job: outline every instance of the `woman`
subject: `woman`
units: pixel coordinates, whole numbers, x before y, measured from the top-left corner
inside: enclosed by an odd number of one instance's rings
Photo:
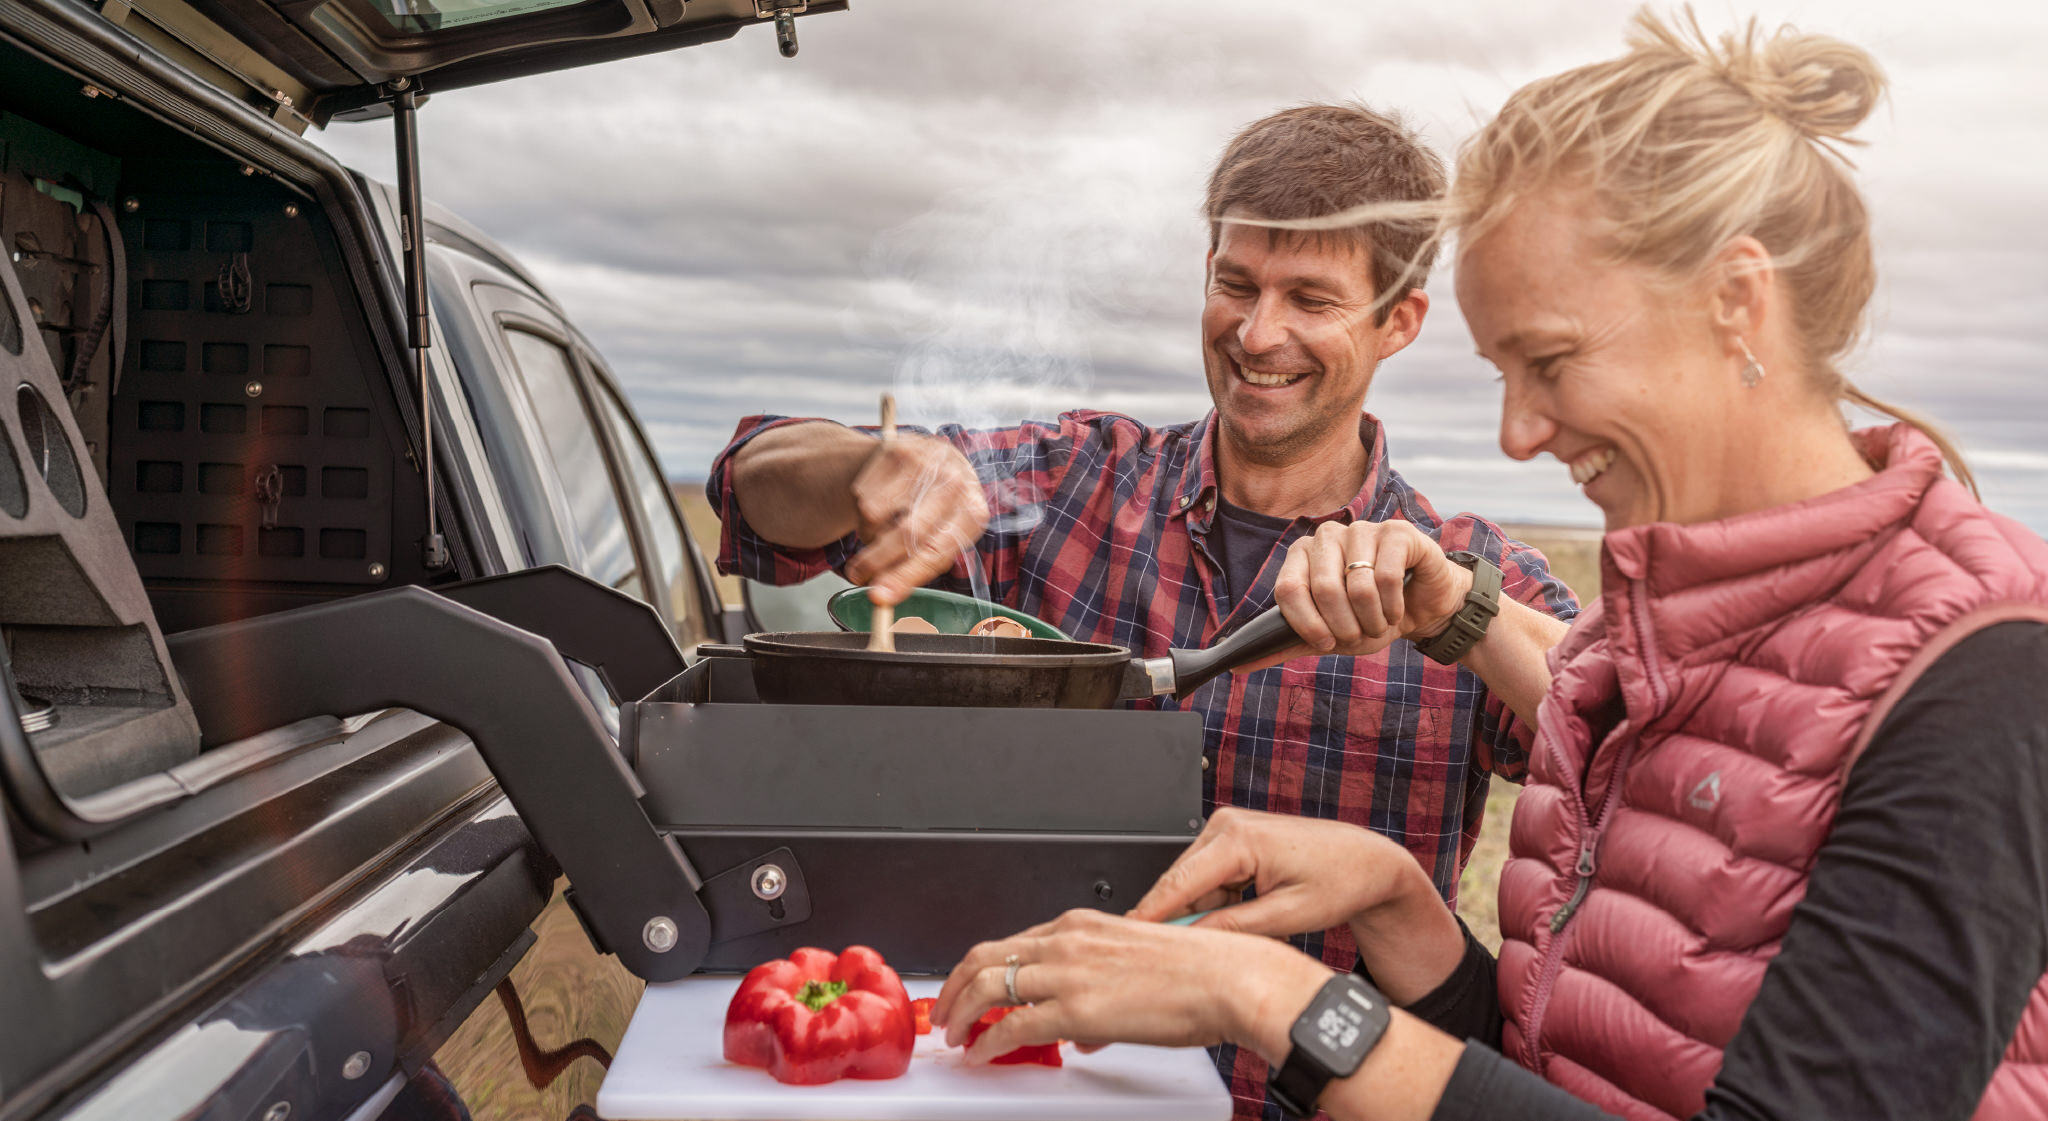
[[[1339,1118],[2048,1117],[2048,700],[2048,545],[1976,503],[1960,459],[1931,429],[1853,388],[1835,365],[1856,339],[1874,282],[1868,218],[1837,149],[1872,109],[1884,83],[1865,52],[1819,35],[1745,33],[1713,43],[1640,16],[1626,55],[1527,86],[1463,152],[1452,200],[1459,300],[1481,350],[1504,375],[1503,449],[1520,459],[1552,453],[1606,516],[1602,601],[1526,674],[1547,675],[1538,742],[1499,891],[1504,943],[1498,962],[1472,941],[1396,843],[1337,823],[1224,811],[1127,919],[1082,913],[974,950],[949,980],[933,1016],[955,1044],[987,1006],[1029,1001],[969,1050],[971,1061],[1051,1038],[1253,1047],[1307,1100]],[[1453,580],[1428,539],[1394,525],[1337,528],[1297,547],[1277,595],[1313,648],[1360,651],[1446,624],[1405,614],[1397,574]],[[1350,924],[1374,990],[1264,937]],[[1900,423],[1851,433],[1839,412],[1844,400],[1893,414]],[[1232,901],[1232,886],[1257,892],[1183,930],[1156,921]],[[1373,1011],[1377,991],[1402,1010]]]

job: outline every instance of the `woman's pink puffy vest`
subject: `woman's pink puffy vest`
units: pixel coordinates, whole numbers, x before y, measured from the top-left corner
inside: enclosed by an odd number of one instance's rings
[[[1877,476],[1817,499],[1697,526],[1654,524],[1608,534],[1603,549],[1603,594],[1551,656],[1554,676],[1500,883],[1500,993],[1508,1018],[1503,1050],[1572,1094],[1628,1118],[1686,1117],[1695,1113],[1786,929],[1835,814],[1844,775],[1895,701],[1934,658],[1985,625],[2014,618],[2048,619],[2048,545],[2013,522],[1987,511],[1942,472],[1939,450],[1915,429],[1902,425],[1855,434]],[[2037,987],[1977,1117],[2048,1117],[2048,981]]]

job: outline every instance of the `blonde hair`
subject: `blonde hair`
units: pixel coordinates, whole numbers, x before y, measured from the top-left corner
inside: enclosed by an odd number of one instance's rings
[[[1860,340],[1875,276],[1869,217],[1843,150],[1884,93],[1885,76],[1868,52],[1839,40],[1784,27],[1765,37],[1754,18],[1738,32],[1709,38],[1688,6],[1675,26],[1644,10],[1634,16],[1626,55],[1536,81],[1520,89],[1459,154],[1448,222],[1469,245],[1527,197],[1563,184],[1589,184],[1616,256],[1681,280],[1701,277],[1731,240],[1748,234],[1763,244],[1786,287],[1800,355],[1824,392],[1915,426],[1937,444],[1958,479],[1976,493],[1975,480],[1953,443],[1924,417],[1866,394],[1843,375],[1837,362]]]

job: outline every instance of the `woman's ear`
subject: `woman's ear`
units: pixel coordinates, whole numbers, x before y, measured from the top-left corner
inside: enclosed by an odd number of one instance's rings
[[[1753,236],[1744,235],[1731,240],[1717,257],[1709,275],[1712,283],[1709,310],[1714,328],[1723,338],[1725,348],[1732,357],[1739,353],[1738,340],[1756,341],[1765,328],[1775,286],[1775,263],[1768,249]]]

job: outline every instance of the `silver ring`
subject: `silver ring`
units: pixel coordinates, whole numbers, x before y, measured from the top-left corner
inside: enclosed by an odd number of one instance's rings
[[[1346,564],[1345,571],[1347,574],[1353,571],[1362,569],[1367,570],[1373,570],[1375,566],[1373,563],[1365,561],[1353,561]]]
[[[1026,1003],[1019,994],[1016,985],[1017,976],[1020,968],[1019,955],[1011,954],[1006,957],[1006,967],[1005,978],[1006,994],[1012,1006],[1020,1006]]]

